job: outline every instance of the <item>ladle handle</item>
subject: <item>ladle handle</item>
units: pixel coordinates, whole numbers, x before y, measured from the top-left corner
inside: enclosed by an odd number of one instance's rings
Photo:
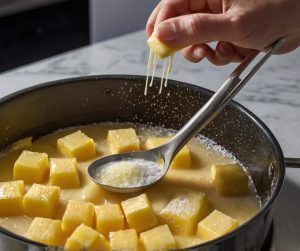
[[[300,158],[286,158],[284,159],[286,167],[293,168],[300,168]]]
[[[258,61],[244,78],[240,79],[241,75],[244,71],[255,58],[259,53],[259,51],[254,51],[249,54],[238,66],[230,75],[226,81],[222,85],[218,90],[201,108],[178,132],[172,140],[165,145],[167,150],[165,154],[166,158],[165,161],[171,161],[179,150],[191,139],[198,134],[200,130],[204,128],[229,102],[260,68],[269,58],[283,43],[285,39],[278,39],[272,46],[262,58]]]

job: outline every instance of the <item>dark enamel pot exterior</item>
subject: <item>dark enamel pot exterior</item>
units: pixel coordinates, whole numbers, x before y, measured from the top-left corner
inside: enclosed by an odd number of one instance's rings
[[[0,148],[3,148],[17,140],[29,136],[38,137],[60,128],[97,122],[104,122],[108,121],[148,123],[174,129],[178,129],[187,122],[212,94],[212,92],[199,87],[184,83],[170,80],[162,94],[158,96],[158,89],[152,87],[148,96],[143,95],[145,76],[113,75],[66,79],[43,84],[17,92],[0,100]],[[261,210],[248,222],[229,234],[215,240],[191,248],[188,250],[215,251],[245,251],[260,250],[272,221],[272,208],[283,184],[285,169],[282,151],[276,139],[267,127],[252,113],[237,103],[231,102],[220,115],[205,128],[201,133],[234,154],[247,168],[252,177],[263,205]],[[16,251],[57,250],[57,249],[33,242],[0,228],[0,251],[12,250]]]

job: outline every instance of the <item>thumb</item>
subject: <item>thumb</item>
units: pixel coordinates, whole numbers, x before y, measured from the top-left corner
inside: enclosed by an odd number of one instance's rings
[[[157,36],[160,41],[169,45],[173,47],[181,48],[185,47],[189,45],[205,43],[213,41],[229,41],[233,38],[234,34],[234,30],[230,21],[230,18],[225,14],[217,14],[199,13],[197,14],[193,14],[180,16],[173,18],[168,19],[160,23],[157,27],[155,32]]]

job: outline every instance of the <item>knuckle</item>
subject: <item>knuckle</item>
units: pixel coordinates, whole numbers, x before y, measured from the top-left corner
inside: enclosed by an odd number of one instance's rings
[[[243,41],[248,39],[252,32],[251,29],[251,18],[249,18],[249,16],[244,13],[240,13],[237,15],[235,15],[230,18],[230,21],[235,32],[235,36],[236,36],[235,40],[239,41]]]
[[[160,9],[173,9],[173,5],[170,1],[166,0],[161,0],[160,4],[158,5],[160,5]]]
[[[200,11],[205,7],[206,1],[207,0],[190,0],[189,5],[190,3],[190,8],[189,8],[190,10],[195,12]]]
[[[186,24],[187,28],[186,30],[190,31],[191,34],[188,34],[194,36],[198,41],[200,38],[200,33],[205,33],[205,27],[204,22],[201,22],[201,19],[196,15],[191,15],[189,19],[188,19]]]

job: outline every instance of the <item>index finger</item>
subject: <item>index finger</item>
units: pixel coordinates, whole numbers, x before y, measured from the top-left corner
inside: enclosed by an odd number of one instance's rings
[[[150,16],[147,23],[146,27],[147,35],[150,36],[155,29],[158,24],[167,19],[185,14],[192,12],[198,12],[204,10],[206,6],[206,0],[162,0],[156,7]]]
[[[159,10],[161,2],[160,2],[154,9],[151,14],[149,18],[148,19],[146,26],[146,31],[148,38],[153,33],[154,29],[155,21],[159,12]]]

